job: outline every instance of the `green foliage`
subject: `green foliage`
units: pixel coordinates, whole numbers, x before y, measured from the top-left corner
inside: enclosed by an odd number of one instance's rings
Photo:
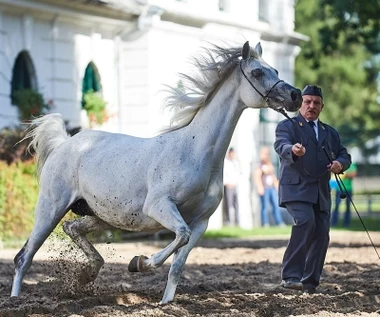
[[[46,111],[52,109],[52,101],[45,103],[43,96],[38,92],[32,89],[22,89],[14,92],[14,100],[15,104],[18,108],[19,112],[19,117],[21,121],[28,120],[46,113]]]
[[[328,25],[326,25],[322,31],[329,39],[326,43],[326,48],[335,49],[336,41],[340,38],[342,33],[344,33],[347,43],[362,43],[371,54],[378,54],[380,50],[379,34],[380,26],[379,14],[380,10],[380,0],[368,0],[364,1],[358,0],[321,0],[320,5],[333,13],[334,20]]]
[[[86,111],[90,121],[90,123],[95,124],[93,123],[101,125],[102,124],[108,120],[108,115],[106,111],[106,103],[103,98],[98,92],[94,92],[92,89],[84,94],[84,104],[83,106]]]
[[[39,186],[36,177],[36,165],[32,160],[25,162],[19,162],[8,165],[6,162],[0,161],[0,241],[4,241],[9,245],[18,241],[24,242],[29,235],[32,229],[34,221],[34,211],[38,196]],[[61,223],[53,230],[56,237],[63,238],[68,236],[63,232],[61,224],[65,221],[73,219],[77,216],[70,212],[61,220]]]
[[[302,88],[307,84],[317,84],[322,87],[324,96],[325,106],[321,114],[321,120],[332,125],[339,130],[343,142],[348,146],[359,146],[365,155],[377,149],[366,149],[366,142],[379,134],[380,106],[377,101],[378,95],[378,84],[375,79],[380,69],[380,64],[374,55],[375,47],[380,42],[373,40],[380,35],[379,20],[375,13],[380,11],[380,2],[371,0],[367,2],[347,0],[319,0],[314,2],[307,0],[298,0],[296,7],[296,31],[310,36],[310,41],[301,44],[301,52],[296,61],[296,85]]]
[[[33,211],[37,200],[38,192],[38,184],[34,175],[35,173],[35,164],[31,162],[20,162],[16,164],[8,165],[4,162],[0,162],[0,240],[4,240],[25,238],[27,234],[31,232],[33,221]]]

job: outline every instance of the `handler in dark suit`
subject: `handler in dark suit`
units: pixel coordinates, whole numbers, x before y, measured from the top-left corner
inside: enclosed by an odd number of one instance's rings
[[[282,269],[282,280],[281,285],[286,288],[301,290],[310,293],[314,293],[319,283],[329,243],[329,237],[331,206],[331,194],[329,184],[331,172],[339,174],[348,169],[351,163],[351,158],[346,149],[341,143],[337,131],[330,126],[322,123],[318,118],[324,106],[321,88],[315,86],[307,85],[302,92],[303,101],[298,115],[291,120],[287,119],[279,123],[276,129],[276,138],[274,146],[280,158],[279,198],[280,206],[285,207],[294,220],[290,239],[283,258]]]

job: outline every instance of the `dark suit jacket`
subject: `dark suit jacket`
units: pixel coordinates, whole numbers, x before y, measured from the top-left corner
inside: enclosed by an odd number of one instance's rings
[[[340,143],[340,138],[337,131],[330,126],[318,121],[318,142],[313,130],[304,118],[300,114],[292,119],[293,123],[287,119],[279,123],[276,128],[276,138],[274,146],[276,151],[280,157],[279,198],[279,203],[283,208],[286,202],[297,201],[311,202],[315,204],[319,203],[320,210],[331,210],[331,192],[329,184],[331,174],[326,167],[330,162],[323,148],[326,150],[331,160],[336,160],[342,163],[344,170],[348,169],[351,163],[351,157],[344,146]],[[291,148],[297,142],[302,144],[305,148],[306,152],[304,156],[298,157],[293,154]]]

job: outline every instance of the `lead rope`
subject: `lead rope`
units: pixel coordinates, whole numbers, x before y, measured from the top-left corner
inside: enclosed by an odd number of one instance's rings
[[[369,232],[362,219],[351,196],[349,194],[342,180],[339,175],[334,173],[335,178],[337,182],[339,188],[342,193],[343,191],[346,196],[341,198],[348,198],[356,213],[365,231],[372,246],[375,251],[378,258],[380,260],[380,256],[376,247]],[[276,111],[277,111],[283,115],[289,120],[296,126],[296,129],[298,129],[298,125],[292,120],[285,111],[284,109],[276,109]],[[323,149],[330,163],[332,163],[332,161],[327,152],[325,148],[323,146],[322,150]],[[301,146],[302,144],[302,135],[301,137]]]

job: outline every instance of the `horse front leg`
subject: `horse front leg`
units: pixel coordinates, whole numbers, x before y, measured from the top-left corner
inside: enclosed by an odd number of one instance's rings
[[[175,295],[176,289],[181,277],[182,271],[188,256],[191,251],[195,245],[202,236],[206,230],[208,225],[208,218],[195,223],[191,225],[192,233],[188,244],[177,251],[175,254],[169,271],[168,278],[164,294],[160,304],[165,304],[173,300]]]
[[[188,243],[191,235],[191,231],[179,212],[175,204],[167,198],[166,199],[162,199],[150,207],[146,212],[146,214],[158,222],[167,229],[175,233],[175,239],[167,246],[164,249],[148,258],[144,256],[137,256],[133,258],[129,265],[128,270],[131,272],[135,272],[146,271],[161,266],[167,259],[171,255],[180,248]]]

